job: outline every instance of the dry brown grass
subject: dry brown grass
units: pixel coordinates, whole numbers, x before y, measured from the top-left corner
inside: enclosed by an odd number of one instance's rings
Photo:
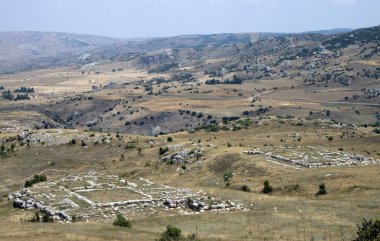
[[[169,216],[163,213],[153,216],[133,220],[133,230],[125,230],[112,227],[111,223],[47,224],[36,224],[20,222],[20,218],[30,217],[31,213],[12,209],[9,203],[4,200],[0,205],[1,222],[0,230],[1,240],[154,240],[170,224],[180,227],[186,234],[197,233],[206,240],[263,240],[264,236],[268,240],[309,240],[313,237],[318,240],[352,240],[355,233],[355,225],[363,218],[374,218],[379,216],[380,198],[379,174],[380,165],[366,166],[297,170],[267,162],[263,158],[241,154],[245,150],[270,144],[275,145],[308,145],[323,146],[336,150],[341,147],[347,151],[378,157],[379,136],[374,134],[370,128],[355,128],[355,138],[338,138],[342,133],[351,129],[321,128],[308,121],[303,127],[280,122],[273,118],[267,125],[240,130],[215,133],[197,132],[190,134],[185,132],[173,134],[174,144],[181,144],[188,148],[195,148],[192,144],[200,139],[205,151],[200,163],[187,164],[191,171],[185,174],[176,173],[177,166],[158,163],[158,147],[167,145],[165,136],[153,137],[125,136],[120,141],[114,138],[110,145],[91,145],[87,148],[66,145],[50,147],[35,144],[30,148],[17,146],[16,154],[3,159],[0,169],[2,183],[11,188],[17,189],[21,186],[20,180],[46,169],[51,168],[48,162],[55,161],[54,168],[77,172],[88,170],[96,170],[124,176],[127,180],[142,176],[158,183],[164,183],[172,186],[189,188],[195,191],[202,189],[212,196],[222,199],[240,202],[251,209],[249,212],[213,213],[203,215],[185,216]],[[273,195],[265,195],[260,193],[265,180],[269,180],[274,189]],[[227,170],[235,172],[230,187],[226,187],[222,177]],[[320,183],[326,183],[328,193],[324,196],[315,196]],[[128,150],[124,149],[125,139],[136,141],[136,148]],[[49,180],[53,180],[66,174],[65,173],[47,172]],[[253,192],[246,193],[239,190],[242,185],[248,185]],[[142,147],[143,157],[137,157],[137,147]],[[295,133],[303,137],[300,142],[291,137]],[[335,136],[332,142],[327,142],[326,135]],[[125,161],[120,160],[120,154],[125,154]],[[232,147],[226,147],[228,142]],[[154,143],[148,144],[149,139]],[[279,141],[284,138],[285,143]]]
[[[82,195],[97,203],[101,203],[114,202],[128,200],[137,200],[144,199],[144,196],[141,195],[137,193],[125,189],[121,189],[119,190],[110,190],[94,191],[82,193]]]

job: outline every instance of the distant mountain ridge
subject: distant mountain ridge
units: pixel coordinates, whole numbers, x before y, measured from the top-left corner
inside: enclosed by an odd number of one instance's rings
[[[339,49],[347,47],[350,45],[357,44],[367,44],[372,43],[379,44],[380,42],[380,25],[368,28],[361,28],[347,33],[343,33],[335,35],[334,35],[329,39],[323,42],[323,44],[328,46],[327,47],[330,49]],[[377,53],[378,49],[376,47],[375,52]]]
[[[313,46],[323,45],[330,49],[345,47],[351,44],[361,42],[378,41],[379,26],[354,30],[343,28],[328,30],[313,31],[302,33],[232,33],[201,35],[197,34],[170,37],[146,38],[123,40],[106,37],[76,34],[51,32],[0,32],[0,74],[11,73],[29,70],[62,66],[75,66],[79,67],[94,62],[108,62],[136,60],[137,66],[145,66],[155,64],[165,64],[172,61],[191,59],[209,55],[224,57],[243,55],[245,50],[251,55],[260,54],[266,51],[276,51],[307,42]],[[241,49],[236,45],[245,45]]]
[[[27,66],[31,63],[41,60],[41,58],[46,58],[57,57],[64,54],[76,53],[105,46],[109,46],[122,41],[111,38],[87,35],[51,32],[38,32],[29,31],[25,32],[0,32],[0,73],[9,72],[20,71],[24,70],[23,66]]]
[[[341,33],[345,33],[349,32],[354,31],[354,29],[344,28],[334,28],[336,29],[323,30],[319,30],[311,31],[301,32],[301,34],[315,34],[332,35]]]

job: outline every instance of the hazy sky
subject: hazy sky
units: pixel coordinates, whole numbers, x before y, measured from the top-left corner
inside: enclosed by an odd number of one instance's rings
[[[340,27],[355,28],[380,25],[380,0],[0,0],[0,31],[53,31],[91,34],[123,38],[132,37],[172,36],[174,35],[237,32],[296,32],[336,28]]]

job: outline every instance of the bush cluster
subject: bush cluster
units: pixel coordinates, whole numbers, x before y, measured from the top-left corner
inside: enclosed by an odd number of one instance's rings
[[[36,175],[30,180],[28,180],[26,181],[24,186],[27,188],[30,187],[32,187],[34,184],[42,182],[47,181],[47,177],[44,175]]]
[[[39,222],[50,223],[54,222],[54,219],[46,212],[43,213],[42,218],[39,213],[40,212],[35,212],[34,215],[27,221],[36,223]]]
[[[118,214],[115,221],[114,220],[113,225],[121,227],[132,228],[132,223],[121,214]]]

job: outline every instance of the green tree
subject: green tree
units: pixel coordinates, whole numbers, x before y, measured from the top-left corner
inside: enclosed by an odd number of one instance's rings
[[[326,187],[324,183],[323,183],[319,185],[319,192],[318,190],[317,195],[323,195],[327,194],[327,192]]]
[[[8,91],[3,91],[2,93],[2,97],[5,99],[9,100],[13,100],[14,98],[15,97],[11,94],[10,90],[6,90]]]
[[[264,185],[262,192],[266,194],[271,193],[273,190],[274,189],[270,186],[269,181],[266,181],[263,183]]]
[[[361,225],[358,225],[357,237],[353,240],[356,241],[380,241],[380,220],[369,220],[363,219]]]

